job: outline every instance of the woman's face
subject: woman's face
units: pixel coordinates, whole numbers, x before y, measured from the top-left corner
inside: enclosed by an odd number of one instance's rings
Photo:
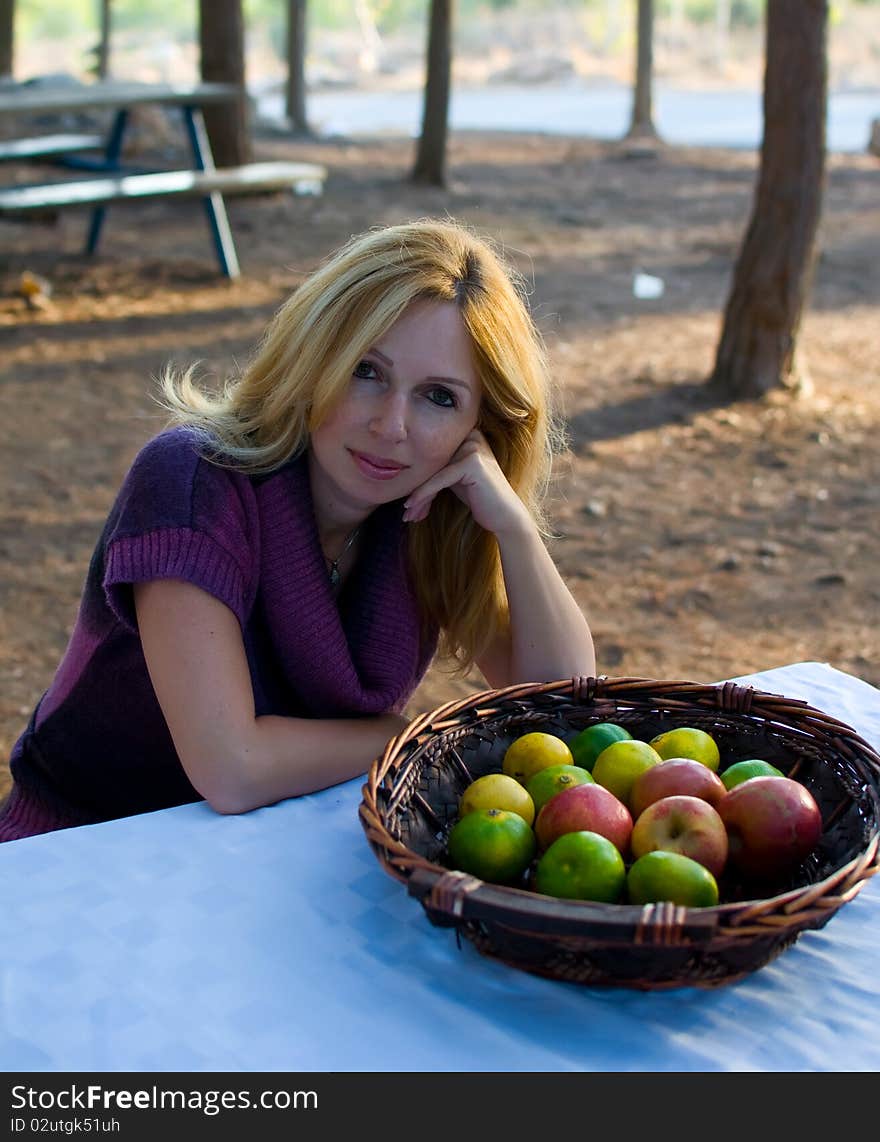
[[[316,509],[350,520],[382,504],[405,497],[446,465],[478,421],[481,395],[471,342],[455,303],[423,301],[412,304],[379,341],[367,350],[355,368],[347,391],[310,439],[310,472]]]

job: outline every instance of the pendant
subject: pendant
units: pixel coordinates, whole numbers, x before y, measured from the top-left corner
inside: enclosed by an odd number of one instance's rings
[[[347,538],[342,550],[335,560],[328,560],[329,570],[329,581],[332,589],[336,589],[339,585],[341,577],[339,571],[339,563],[345,555],[354,542],[360,530],[360,526],[357,526],[350,534]]]

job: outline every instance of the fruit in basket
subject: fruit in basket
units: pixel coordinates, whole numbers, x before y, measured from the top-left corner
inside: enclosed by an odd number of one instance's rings
[[[650,804],[665,797],[683,795],[698,797],[715,807],[727,791],[720,776],[702,763],[690,758],[671,758],[651,767],[637,777],[631,789],[629,806],[635,821]]]
[[[717,743],[709,733],[697,727],[678,727],[663,732],[650,739],[650,743],[664,760],[676,757],[688,757],[699,761],[715,772],[720,766],[720,752]]]
[[[531,777],[525,787],[533,802],[535,813],[539,812],[545,803],[553,796],[564,789],[594,781],[588,770],[575,765],[567,765],[563,764],[549,767],[538,772]]]
[[[579,831],[565,834],[557,838],[538,859],[531,887],[538,893],[555,897],[616,904],[622,896],[626,881],[626,867],[622,856],[614,844],[604,836],[592,831]]]
[[[575,764],[584,768],[591,772],[598,756],[606,747],[616,741],[631,739],[631,734],[624,726],[611,722],[602,722],[586,727],[568,742]]]
[[[728,837],[724,823],[715,808],[702,798],[686,795],[674,795],[654,802],[645,809],[635,822],[630,841],[632,856],[637,859],[650,852],[657,850],[679,853],[696,861],[717,877],[723,872],[728,858]]]
[[[534,774],[542,769],[561,764],[573,764],[573,758],[569,747],[560,737],[546,732],[535,731],[519,736],[509,745],[502,760],[502,772],[525,785]]]
[[[513,778],[501,773],[490,773],[477,778],[466,787],[459,801],[458,816],[462,817],[479,809],[503,809],[519,814],[529,827],[533,824],[536,811],[535,805],[531,796],[522,785]]]
[[[720,779],[727,790],[731,789],[754,776],[786,776],[776,767],[763,759],[746,759],[732,764],[720,774]]]
[[[757,879],[771,879],[791,871],[811,852],[818,842],[822,831],[822,818],[818,805],[808,789],[797,781],[783,776],[756,776],[732,788],[719,803],[718,810],[728,833],[730,863],[744,875]]]
[[[447,840],[447,851],[451,867],[491,883],[512,884],[519,882],[535,854],[535,836],[532,829],[517,813],[498,809],[479,809],[459,818],[451,828]]]
[[[719,900],[719,891],[716,879],[710,871],[698,862],[680,853],[661,850],[654,850],[643,855],[633,862],[627,873],[626,891],[629,902],[633,904],[642,904],[667,901],[686,907],[711,907],[717,905]]]
[[[611,743],[597,758],[592,771],[594,781],[609,790],[629,808],[631,791],[636,778],[650,768],[660,763],[662,759],[655,749],[645,741],[630,739]]]
[[[632,828],[632,817],[626,806],[607,789],[596,783],[584,783],[559,792],[544,805],[538,813],[534,825],[539,851],[543,852],[559,837],[567,833],[583,831],[590,831],[598,833],[610,840],[622,855],[627,855]]]

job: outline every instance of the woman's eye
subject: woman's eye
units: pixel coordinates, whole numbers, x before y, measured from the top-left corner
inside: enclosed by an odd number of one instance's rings
[[[449,389],[441,387],[435,387],[430,390],[428,396],[431,401],[440,407],[449,408],[453,408],[457,407],[456,398]]]
[[[354,368],[353,374],[356,378],[370,380],[377,379],[378,375],[374,366],[369,360],[361,360]]]

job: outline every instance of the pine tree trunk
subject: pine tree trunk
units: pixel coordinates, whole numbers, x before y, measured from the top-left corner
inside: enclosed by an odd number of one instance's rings
[[[111,29],[112,23],[111,0],[101,0],[100,9],[100,30],[95,70],[97,75],[100,79],[105,79],[109,76]]]
[[[656,132],[653,121],[653,0],[638,0],[637,13],[636,69],[631,123],[627,138],[656,138]]]
[[[454,0],[432,0],[430,10],[425,91],[422,129],[411,177],[413,182],[439,186],[445,186],[446,151],[451,70],[452,32]]]
[[[311,134],[307,119],[305,69],[307,27],[306,18],[307,0],[287,0],[287,58],[286,111],[291,130],[305,134]]]
[[[244,53],[244,26],[241,0],[199,0],[199,24],[201,59],[201,77],[204,81],[232,83],[239,87],[239,96],[233,103],[206,107],[204,112],[205,122],[215,162],[219,166],[233,166],[247,163],[251,158]]]
[[[764,129],[759,176],[750,222],[738,257],[710,384],[732,399],[759,397],[776,388],[805,389],[809,386],[805,370],[795,353],[800,322],[810,289],[825,178],[825,131],[827,88],[827,0],[768,0],[765,32]]]
[[[14,47],[14,12],[15,4],[14,0],[0,0],[0,78],[12,77],[13,73]]]

